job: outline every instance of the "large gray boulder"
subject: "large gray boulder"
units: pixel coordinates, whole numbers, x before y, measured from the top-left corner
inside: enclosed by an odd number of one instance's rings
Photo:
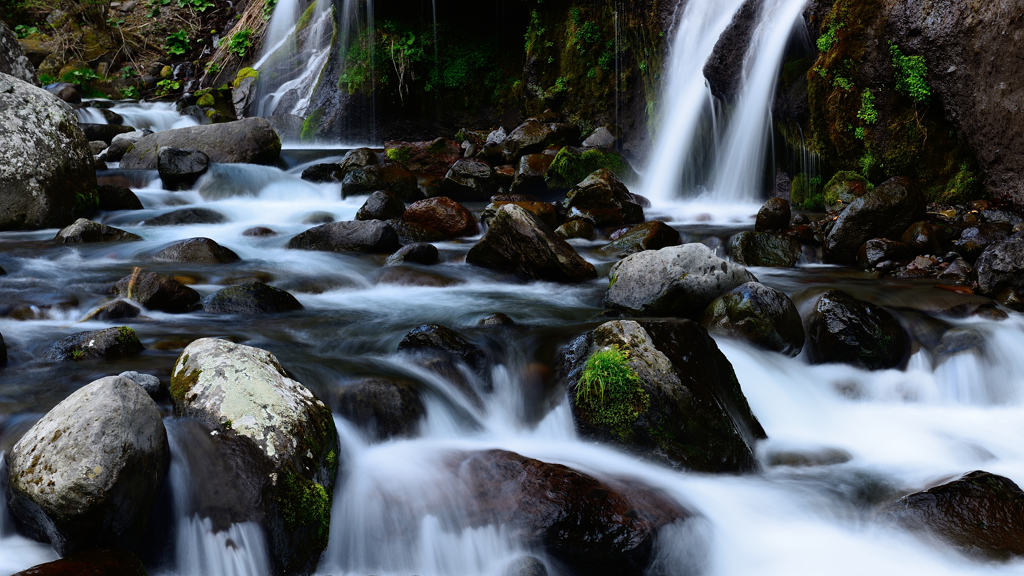
[[[184,349],[173,370],[170,391],[175,414],[194,418],[210,431],[218,453],[224,461],[229,461],[241,477],[232,490],[251,492],[252,508],[242,511],[261,524],[266,534],[275,573],[311,574],[328,542],[332,494],[338,466],[339,442],[330,409],[303,385],[289,377],[273,354],[260,349],[208,338],[195,341]]]
[[[756,278],[742,266],[718,258],[711,249],[702,244],[687,244],[654,251],[649,250],[628,256],[610,269],[610,287],[604,298],[606,306],[645,316],[675,316],[698,319],[712,301],[722,294],[747,282],[757,282]]]
[[[990,246],[981,254],[976,263],[979,290],[985,295],[994,295],[1007,288],[1011,288],[1019,292],[1024,292],[1024,237],[1019,234],[1009,240]]]
[[[126,378],[115,376],[97,380],[75,392],[49,412],[25,434],[5,456],[8,472],[6,496],[10,510],[30,536],[42,540],[49,540],[59,554],[64,555],[95,548],[134,548],[139,545],[169,463],[169,447],[160,412],[152,399],[138,384]]]
[[[197,150],[206,154],[212,163],[238,163],[271,164],[279,157],[282,142],[271,125],[265,118],[247,118],[239,121],[182,128],[163,131],[144,136],[122,157],[120,167],[124,169],[145,169],[154,170],[158,168],[158,149],[168,147]]]
[[[704,472],[741,472],[755,470],[754,443],[767,435],[752,413],[731,365],[706,330],[689,320],[639,322],[617,319],[579,337],[562,350],[557,365],[560,381],[565,383],[576,428],[583,436],[620,446],[652,459],[663,461],[675,467]]]
[[[97,206],[99,201],[92,151],[73,111],[69,106],[48,92],[0,72],[0,230],[27,230],[65,226]]]
[[[913,223],[923,219],[926,201],[910,180],[904,177],[897,177],[889,180],[852,202],[840,215],[835,222],[825,241],[825,256],[828,261],[849,264],[855,263],[860,248],[869,240],[876,238],[900,239],[904,231]]]
[[[35,67],[25,55],[14,33],[0,20],[0,73],[9,75],[35,86],[40,86]]]
[[[581,282],[593,279],[597,276],[594,266],[582,258],[571,245],[557,235],[534,214],[515,204],[507,204],[499,208],[489,223],[489,228],[479,242],[470,249],[466,259],[468,263],[487,268],[510,271],[527,278],[563,282]]]

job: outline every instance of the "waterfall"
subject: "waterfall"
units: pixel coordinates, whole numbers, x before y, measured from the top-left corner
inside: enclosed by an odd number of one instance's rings
[[[759,201],[764,171],[764,160],[771,130],[770,115],[780,65],[789,36],[807,0],[765,0],[760,7],[755,28],[743,62],[739,96],[730,113],[719,118],[714,100],[703,74],[703,69],[715,46],[744,2],[740,0],[692,0],[687,5],[677,27],[671,53],[661,119],[645,177],[643,194],[656,202],[667,203],[679,198],[681,192],[719,203],[754,203]]]

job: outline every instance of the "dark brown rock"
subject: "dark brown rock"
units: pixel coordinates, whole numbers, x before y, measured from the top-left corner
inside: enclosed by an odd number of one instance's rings
[[[330,223],[315,227],[297,235],[290,240],[287,247],[293,249],[342,252],[391,253],[400,247],[398,235],[391,225],[378,219],[367,221],[347,221]]]
[[[756,218],[755,227],[755,232],[783,231],[790,226],[791,211],[789,202],[782,198],[770,198],[759,210]]]
[[[231,250],[221,246],[211,239],[205,238],[193,238],[170,245],[154,255],[154,260],[169,262],[181,262],[211,264],[238,262],[241,258]]]
[[[563,204],[568,211],[566,220],[584,219],[597,227],[640,223],[644,221],[643,209],[634,197],[612,172],[606,169],[599,169],[573,188],[567,196]]]
[[[194,290],[169,277],[153,272],[145,272],[127,276],[118,281],[112,289],[112,293],[119,297],[133,300],[152,310],[157,310],[172,313],[184,313],[190,311],[200,300],[200,295]]]
[[[477,234],[478,226],[476,219],[470,211],[457,202],[447,197],[442,196],[418,201],[410,205],[404,212],[401,219],[405,222],[420,225],[438,231],[448,238]]]
[[[108,549],[106,550],[91,550],[70,555],[55,561],[38,565],[17,573],[13,576],[147,576],[147,570],[139,558],[129,551]]]

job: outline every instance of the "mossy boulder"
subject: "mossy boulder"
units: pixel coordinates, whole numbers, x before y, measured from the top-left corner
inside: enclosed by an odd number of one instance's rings
[[[111,360],[138,355],[145,349],[133,328],[122,326],[95,331],[80,332],[64,338],[50,347],[44,355],[45,359],[51,361],[75,361],[89,359],[105,358]]]
[[[909,341],[900,323],[892,314],[878,306],[857,299],[839,290],[830,290],[819,297],[807,321],[809,358],[812,364],[843,363],[871,370],[889,369],[900,366],[907,357],[909,349]]]
[[[571,188],[583,181],[591,174],[600,169],[606,169],[610,171],[621,180],[632,182],[637,179],[637,175],[628,162],[618,152],[611,150],[575,148],[567,146],[558,151],[551,164],[546,176],[549,181],[557,180],[559,184],[554,186],[549,183],[549,188]]]
[[[420,175],[426,174],[439,178],[444,177],[451,167],[462,158],[462,150],[456,142],[443,138],[438,138],[432,141],[412,142],[390,141],[384,142],[385,156],[389,161],[400,164],[415,174]]]
[[[735,262],[748,266],[786,268],[795,266],[802,254],[802,245],[799,240],[785,234],[770,232],[758,232],[746,231],[735,235],[729,239],[729,254]]]
[[[792,301],[785,293],[756,282],[748,282],[722,295],[709,305],[701,319],[701,324],[713,334],[746,341],[758,347],[794,357],[800,353],[804,346],[805,334],[800,315]]]
[[[702,472],[744,472],[757,470],[754,442],[767,436],[750,410],[731,365],[705,330],[696,323],[688,320],[643,322],[620,320],[606,323],[576,339],[561,351],[558,362],[559,380],[565,384],[577,430],[585,437],[616,445],[649,458],[683,469]]]
[[[312,574],[328,542],[333,489],[338,469],[339,442],[330,409],[302,384],[290,378],[275,357],[267,351],[216,339],[199,339],[184,349],[173,370],[170,391],[175,414],[193,418],[215,435],[213,441],[222,459],[232,462],[245,481],[236,490],[254,489],[259,495],[258,505],[249,510],[249,520],[258,522],[263,527],[275,573]]]
[[[823,200],[825,207],[828,211],[841,211],[852,202],[869,191],[870,183],[861,174],[849,171],[839,171],[833,177],[825,186],[823,192]]]
[[[73,110],[49,92],[5,74],[0,73],[0,155],[0,230],[30,230],[65,226],[94,210],[99,202],[92,150]]]

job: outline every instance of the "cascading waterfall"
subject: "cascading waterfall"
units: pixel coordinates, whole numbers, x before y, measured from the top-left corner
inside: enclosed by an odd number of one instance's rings
[[[644,195],[659,203],[669,203],[679,198],[682,192],[705,201],[730,204],[758,202],[763,187],[766,150],[770,135],[770,112],[780,65],[790,34],[807,0],[766,0],[759,9],[757,22],[743,63],[740,94],[731,113],[724,116],[724,126],[718,125],[714,99],[703,75],[703,68],[719,39],[744,2],[708,0],[689,2],[678,25],[670,59],[664,110],[644,181]],[[724,139],[719,143],[720,129],[725,131]]]

